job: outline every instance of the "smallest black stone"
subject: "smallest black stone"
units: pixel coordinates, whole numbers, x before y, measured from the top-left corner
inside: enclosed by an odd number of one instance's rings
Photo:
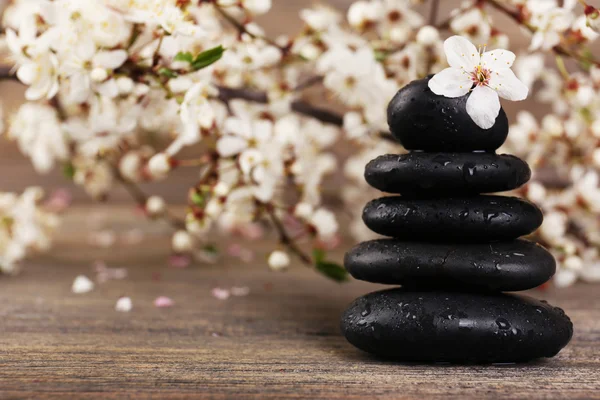
[[[492,128],[486,130],[478,127],[466,111],[466,104],[469,94],[456,98],[449,98],[435,94],[427,87],[431,76],[424,79],[413,81],[399,91],[389,104],[387,113],[389,126],[392,134],[406,149],[411,150],[462,152],[482,150],[487,151],[493,151],[497,149],[503,144],[507,137],[509,128],[507,117],[502,107]]]

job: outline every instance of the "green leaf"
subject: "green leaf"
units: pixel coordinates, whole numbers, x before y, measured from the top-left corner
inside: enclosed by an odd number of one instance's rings
[[[199,54],[195,58],[192,63],[192,68],[195,70],[199,70],[204,68],[214,63],[220,59],[224,53],[225,49],[221,45],[219,46],[205,51]]]
[[[175,78],[177,77],[177,73],[167,68],[162,67],[164,68],[159,69],[158,73],[163,76],[166,76],[170,78]]]
[[[191,52],[180,52],[174,57],[174,61],[187,62],[191,64],[192,63],[194,58]]]
[[[327,277],[337,282],[343,282],[349,279],[348,273],[345,268],[338,264],[330,262],[316,262],[316,269],[321,273]]]
[[[373,52],[375,53],[374,54],[376,61],[381,62],[385,60],[388,54],[386,52],[378,50],[377,50]]]
[[[316,264],[320,263],[325,261],[326,252],[322,249],[316,248],[314,249],[313,250],[313,258]]]
[[[73,180],[76,170],[72,163],[68,162],[63,165],[63,175],[68,179]]]
[[[196,192],[194,192],[191,196],[191,200],[194,205],[199,206],[203,206],[204,204],[205,199],[204,198],[200,193]]]
[[[211,254],[216,255],[219,253],[218,249],[215,244],[208,244],[203,247],[203,249],[204,251]]]

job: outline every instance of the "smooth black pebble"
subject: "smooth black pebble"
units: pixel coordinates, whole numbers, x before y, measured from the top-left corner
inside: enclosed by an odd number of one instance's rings
[[[457,242],[480,242],[506,240],[511,240],[531,233],[540,226],[543,220],[542,212],[533,204],[515,197],[493,196],[460,197],[454,198],[407,198],[399,196],[378,198],[370,202],[364,208],[362,217],[368,228],[381,235],[410,240]]]
[[[385,192],[403,194],[434,193],[439,196],[445,194],[451,195],[462,194],[492,193],[516,189],[526,183],[531,178],[531,171],[527,164],[520,159],[511,155],[500,155],[484,153],[413,153],[398,155],[389,154],[378,157],[367,164],[365,171],[365,179],[373,187]]]
[[[392,289],[368,294],[355,300],[342,316],[341,329],[348,341],[360,349],[379,356],[404,361],[429,362],[484,363],[523,362],[538,358],[554,356],[571,340],[574,325],[561,309],[528,297],[503,294],[481,294],[452,292],[408,291],[401,289]]]
[[[387,112],[389,126],[392,134],[406,149],[430,151],[474,151],[478,150],[493,151],[500,147],[506,139],[509,127],[507,116],[502,108],[493,127],[486,130],[478,127],[466,111],[466,104],[469,94],[456,98],[449,98],[436,95],[428,88],[429,77],[410,83],[399,91],[389,104]]]
[[[428,288],[459,288],[463,290],[509,291],[518,291],[534,288],[548,281],[555,274],[556,266],[554,258],[548,251],[538,244],[524,240],[479,244],[459,244],[410,242],[393,239],[382,239],[359,243],[345,255],[344,266],[354,278],[369,282],[389,284],[398,284],[411,287]]]

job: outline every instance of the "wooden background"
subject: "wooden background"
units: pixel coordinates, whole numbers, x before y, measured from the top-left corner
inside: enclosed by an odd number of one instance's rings
[[[297,398],[332,399],[369,398],[462,398],[591,399],[600,397],[600,304],[597,286],[579,284],[565,290],[529,293],[564,308],[575,324],[574,340],[555,358],[521,365],[460,366],[404,364],[376,359],[352,347],[339,333],[340,314],[354,298],[380,287],[360,282],[337,285],[296,264],[286,273],[273,273],[266,269],[262,257],[248,264],[226,256],[215,265],[202,265],[179,270],[166,267],[168,229],[133,217],[128,209],[110,209],[105,220],[119,235],[134,225],[146,232],[146,239],[137,246],[114,245],[110,250],[90,247],[82,230],[90,216],[89,208],[70,212],[54,252],[30,261],[23,274],[15,278],[0,278],[0,398],[62,399],[73,398],[119,399],[166,398],[272,399]],[[112,267],[126,267],[130,271],[128,279],[100,284],[92,293],[81,295],[70,294],[70,284],[76,275],[84,273],[93,278],[91,260],[102,259]],[[217,300],[210,291],[217,287],[248,286],[249,296]],[[116,299],[123,295],[131,296],[134,306],[130,314],[113,311]],[[177,303],[171,309],[153,308],[152,301],[162,294],[170,297]],[[245,244],[264,255],[267,242]]]
[[[228,239],[257,251],[258,257],[251,264],[226,256],[213,265],[199,265],[184,269],[167,268],[169,228],[161,223],[153,224],[134,216],[130,206],[92,206],[80,190],[74,189],[76,205],[68,214],[53,252],[27,261],[23,273],[16,277],[0,277],[0,399],[90,398],[105,399],[149,398],[325,398],[499,398],[600,398],[600,306],[598,287],[580,284],[566,290],[531,293],[565,309],[575,323],[575,335],[571,344],[555,358],[522,365],[483,366],[409,365],[375,359],[351,347],[339,333],[339,315],[353,298],[380,287],[364,283],[334,284],[298,264],[282,275],[267,271],[264,260],[268,242],[247,243],[232,237]],[[34,183],[51,189],[68,185],[58,172],[42,177],[35,175],[29,161],[22,157],[12,144],[0,143],[0,190],[19,190]],[[111,267],[123,267],[129,270],[129,278],[98,285],[92,293],[77,296],[69,291],[74,277],[82,273],[94,279],[93,261],[103,260]],[[275,1],[275,12],[263,21],[270,33],[292,32],[300,26],[296,13],[309,0]],[[144,241],[134,246],[118,243],[108,250],[89,245],[89,231],[100,228],[114,229],[120,239],[131,227],[144,231]],[[184,202],[187,185],[195,179],[195,171],[186,170],[168,182],[149,187],[174,202]],[[1,83],[0,96],[9,111],[22,101],[22,90],[17,84]],[[248,286],[251,294],[219,301],[210,294],[214,287]],[[129,314],[114,311],[115,300],[124,295],[132,297],[135,307]],[[174,308],[156,309],[151,303],[159,295],[171,296],[176,302]],[[512,31],[514,48],[525,48],[528,41]],[[111,198],[115,204],[128,202],[127,196],[118,189]],[[441,19],[456,1],[442,1]],[[519,105],[505,104],[509,117],[513,118]],[[498,26],[511,26],[509,20],[499,17]],[[349,1],[340,0],[332,2],[343,8]],[[341,260],[341,251],[331,257]],[[348,238],[342,248],[352,245]]]

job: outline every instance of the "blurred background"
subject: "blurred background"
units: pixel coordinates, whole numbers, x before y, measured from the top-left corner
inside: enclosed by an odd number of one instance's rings
[[[14,143],[2,139],[0,144],[0,190],[21,192],[26,186],[39,185],[49,193],[58,188],[67,188],[71,190],[76,204],[92,202],[82,189],[72,184],[62,176],[60,168],[55,168],[50,174],[42,176],[35,173],[30,161],[21,154]],[[298,16],[298,11],[316,2],[312,0],[273,0],[273,9],[266,16],[259,18],[260,25],[264,27],[271,38],[281,34],[293,34],[302,28],[302,24]],[[194,169],[183,169],[175,170],[170,176],[168,182],[164,182],[141,185],[149,192],[162,195],[169,204],[185,204],[187,200],[187,190],[197,177]],[[510,38],[510,50],[517,54],[528,47],[530,42],[530,33],[521,32],[514,22],[507,17],[490,10],[495,21]],[[24,87],[14,82],[0,82],[0,98],[4,106],[4,114],[7,119],[23,101]],[[521,103],[503,102],[503,106],[507,113],[512,124],[518,110],[527,109],[537,116],[543,115],[543,108],[531,99]],[[458,0],[445,0],[440,2],[438,20],[446,19],[450,11],[462,2]],[[326,102],[323,93],[317,89],[305,91],[312,103],[322,103],[327,107],[332,107],[332,102]],[[115,187],[108,201],[119,203],[131,202],[130,197],[119,187]],[[353,1],[347,0],[328,0],[327,4],[346,10]],[[336,182],[340,182],[339,177],[332,177],[329,185],[325,185],[324,191],[327,199],[327,193],[336,193]],[[351,154],[354,149],[345,143],[335,149],[343,156]],[[420,8],[423,15],[427,15],[429,3],[425,2]],[[188,153],[193,153],[193,149],[188,149]]]

